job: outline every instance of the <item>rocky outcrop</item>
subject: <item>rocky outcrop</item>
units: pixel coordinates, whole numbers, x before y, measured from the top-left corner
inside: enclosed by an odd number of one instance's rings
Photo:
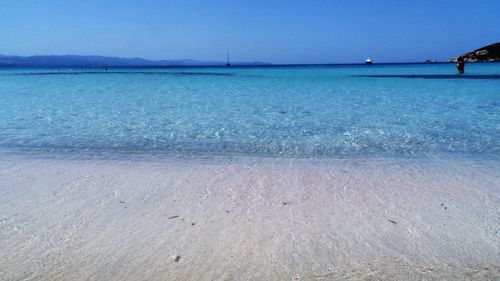
[[[500,42],[498,42],[478,49],[471,52],[466,53],[462,55],[467,62],[489,62],[500,61]],[[456,62],[458,57],[450,60],[450,61],[455,62]]]

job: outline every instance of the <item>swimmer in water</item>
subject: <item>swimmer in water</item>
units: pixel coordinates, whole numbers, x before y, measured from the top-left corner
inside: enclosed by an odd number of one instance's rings
[[[465,63],[464,59],[461,55],[459,58],[458,56],[456,67],[459,73],[462,74],[464,73],[464,69]]]

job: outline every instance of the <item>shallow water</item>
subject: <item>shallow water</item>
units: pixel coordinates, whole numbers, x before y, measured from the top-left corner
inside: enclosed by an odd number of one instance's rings
[[[148,159],[134,161],[110,160],[27,159],[19,156],[0,157],[0,280],[373,280],[497,280],[500,275],[499,197],[500,177],[499,160],[443,160],[378,158],[366,159],[265,159],[260,157],[227,162],[220,161],[174,160],[153,162]]]
[[[467,64],[467,76],[484,77],[480,79],[458,79],[453,64],[436,64],[268,67],[194,68],[111,68],[107,71],[100,69],[46,69],[0,68],[0,149],[44,150],[77,153],[140,153],[194,155],[231,155],[283,157],[392,156],[425,156],[437,154],[451,154],[456,156],[493,157],[500,155],[500,80],[494,78],[500,74],[500,64]]]
[[[499,196],[500,184],[500,90],[500,64],[469,64],[466,76],[455,75],[453,64],[425,65],[383,65],[220,68],[57,69],[0,68],[0,280],[494,280],[500,276]]]

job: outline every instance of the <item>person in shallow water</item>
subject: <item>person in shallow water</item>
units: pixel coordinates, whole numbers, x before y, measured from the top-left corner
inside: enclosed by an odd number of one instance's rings
[[[461,55],[457,60],[457,62],[456,66],[459,73],[462,74],[464,73],[464,69],[465,63],[464,59]]]

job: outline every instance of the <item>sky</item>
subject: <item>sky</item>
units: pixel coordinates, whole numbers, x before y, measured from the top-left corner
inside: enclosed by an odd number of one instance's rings
[[[500,0],[478,0],[474,1],[450,0],[349,0],[219,0],[163,0],[2,0],[0,8],[0,55],[61,55],[65,54],[131,57],[141,57],[149,59],[191,59],[224,61],[228,49],[233,61],[260,61],[281,64],[326,63],[361,63],[369,56],[376,62],[419,62],[428,59],[445,60],[486,45],[500,41]]]

